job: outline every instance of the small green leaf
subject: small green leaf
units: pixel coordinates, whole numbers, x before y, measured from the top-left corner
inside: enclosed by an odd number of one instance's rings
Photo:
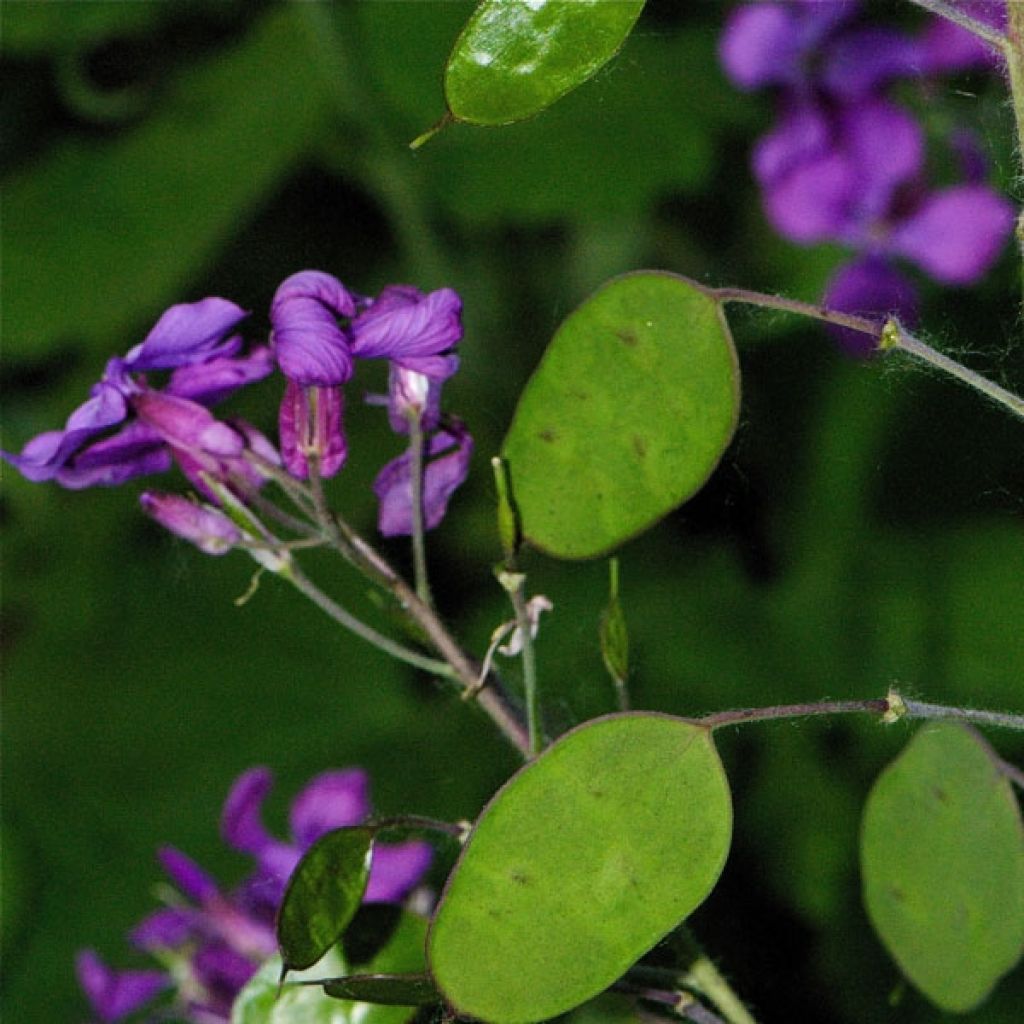
[[[877,779],[865,807],[861,845],[864,896],[868,914],[880,938],[909,980],[940,1008],[960,1013],[973,1009],[987,996],[999,978],[1015,965],[1024,949],[1024,836],[1019,809],[1007,779],[999,772],[995,755],[977,733],[958,725],[944,723],[919,730],[902,754]]]
[[[708,730],[687,720],[651,713],[631,713],[598,718],[566,734],[510,779],[482,812],[446,886],[427,938],[427,960],[436,983],[457,1013],[499,1024],[528,1024],[564,1013],[605,989],[702,902],[713,887],[724,865],[731,838],[731,801],[726,777]]]
[[[428,974],[362,974],[333,979],[324,983],[323,988],[327,995],[333,998],[396,1006],[418,1006],[440,1001],[439,992]]]
[[[731,335],[717,302],[692,281],[666,272],[644,271],[613,279],[589,298],[562,323],[523,393],[502,450],[510,468],[525,537],[536,546],[558,557],[584,558],[602,554],[645,529],[695,493],[711,473],[732,438],[739,410],[739,372]]]
[[[532,116],[588,79],[618,51],[641,13],[645,0],[517,0],[484,0],[473,13],[455,44],[446,68],[444,87],[448,109],[457,120],[479,125],[503,125]]]
[[[373,831],[365,826],[334,829],[319,838],[305,853],[290,878],[277,919],[277,936],[286,971],[306,969],[316,963],[337,941],[359,907],[368,882]]]

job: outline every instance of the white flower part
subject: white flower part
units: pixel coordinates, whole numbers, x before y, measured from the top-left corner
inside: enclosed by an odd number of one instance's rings
[[[528,620],[530,624],[530,633],[531,639],[536,637],[539,629],[540,613],[553,610],[553,604],[545,595],[536,595],[527,602],[526,608]],[[510,657],[518,655],[521,651],[523,646],[523,638],[521,628],[516,625],[508,642],[498,647],[498,651],[504,655]]]

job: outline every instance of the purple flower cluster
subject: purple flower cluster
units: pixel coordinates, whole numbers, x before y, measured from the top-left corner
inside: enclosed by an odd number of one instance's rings
[[[742,90],[774,87],[778,96],[778,123],[755,144],[752,161],[767,217],[779,234],[801,245],[838,242],[856,254],[829,281],[823,303],[832,309],[867,315],[895,313],[912,322],[918,305],[914,285],[894,263],[908,260],[935,280],[948,285],[970,285],[982,277],[997,257],[1012,229],[1014,215],[1011,203],[981,182],[985,165],[963,131],[954,142],[969,152],[961,183],[935,189],[926,178],[924,132],[911,114],[885,93],[899,79],[915,79],[992,65],[992,53],[980,40],[946,20],[932,20],[918,36],[860,21],[859,0],[767,0],[740,5],[732,12],[720,42],[720,58],[728,76]],[[1003,0],[963,0],[961,6],[975,17],[1000,27],[1006,15]],[[842,330],[840,340],[852,354],[867,355],[868,336]]]
[[[397,432],[407,433],[414,418],[428,434],[427,452],[441,456],[426,464],[423,486],[425,521],[432,528],[443,518],[449,498],[468,473],[473,440],[459,421],[441,423],[440,386],[459,366],[453,350],[462,337],[461,299],[448,287],[427,294],[403,284],[386,287],[375,299],[354,294],[330,274],[306,270],[291,276],[279,286],[271,305],[272,341],[242,354],[243,339],[234,331],[248,313],[227,299],[212,298],[167,309],[142,343],[108,362],[102,377],[60,430],[48,431],[30,440],[19,454],[0,451],[1,455],[31,481],[53,481],[70,488],[118,484],[138,476],[167,471],[175,462],[209,506],[174,495],[144,493],[143,508],[169,529],[214,555],[230,549],[243,535],[219,507],[224,488],[244,503],[266,481],[262,470],[281,465],[296,478],[308,477],[312,458],[321,477],[334,476],[346,461],[347,446],[343,425],[343,387],[353,375],[356,358],[382,358],[390,360],[389,420]],[[275,361],[286,379],[278,420],[280,451],[251,424],[241,420],[219,421],[209,409],[239,389],[271,374]],[[380,526],[384,534],[411,533],[412,518],[409,455],[385,465],[374,486],[381,503]],[[149,379],[154,373],[167,376],[159,388]]]
[[[164,970],[113,970],[92,950],[81,951],[76,963],[79,980],[96,1016],[104,1023],[122,1020],[165,991],[174,989],[177,1012],[196,1024],[222,1024],[227,1021],[236,995],[257,970],[261,962],[276,951],[274,920],[288,878],[304,851],[328,830],[365,821],[370,812],[368,776],[357,769],[325,773],[314,778],[292,803],[290,815],[291,842],[273,837],[262,824],[261,807],[273,780],[267,768],[254,768],[237,778],[222,809],[221,832],[227,844],[254,857],[256,869],[237,889],[227,893],[192,859],[170,846],[159,850],[159,860],[179,893],[174,903],[149,915],[128,935],[132,945],[164,964]],[[431,848],[424,842],[416,840],[394,845],[375,845],[365,902],[392,903],[401,902],[423,876],[431,861]]]

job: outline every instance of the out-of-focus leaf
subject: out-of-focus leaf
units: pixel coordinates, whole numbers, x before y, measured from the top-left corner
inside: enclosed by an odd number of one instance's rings
[[[572,219],[614,215],[636,219],[638,209],[662,196],[702,189],[714,172],[716,139],[740,125],[756,130],[755,103],[726,84],[714,61],[714,31],[699,27],[671,33],[632,34],[613,66],[582,89],[569,94],[538,118],[495,131],[480,131],[468,126],[452,126],[415,154],[416,166],[434,201],[460,222],[490,226],[508,220],[543,224],[555,218]],[[436,71],[466,10],[463,4],[404,4],[399,18],[388,4],[357,4],[365,60],[401,131],[409,137],[435,118]],[[396,45],[409,55],[409,60],[393,60]]]
[[[504,444],[526,538],[534,545],[559,557],[584,558],[602,554],[642,531],[698,491],[728,446],[738,417],[739,371],[729,329],[717,303],[693,282],[663,272],[638,272],[611,281],[589,298],[562,323],[522,395]]]
[[[11,3],[4,6],[1,52],[14,55],[29,56],[79,49],[94,45],[114,36],[122,37],[151,27],[185,6],[182,0],[166,0],[160,3],[126,3],[101,0],[97,2],[72,3],[52,2]]]
[[[277,937],[286,969],[304,970],[317,962],[338,940],[360,906],[369,876],[373,830],[365,827],[347,827],[332,830],[319,838],[305,853],[289,879],[277,918]]]
[[[708,730],[683,719],[645,712],[601,718],[572,730],[511,778],[482,812],[448,882],[428,935],[427,956],[431,972],[449,1003],[461,1014],[499,1023],[540,1021],[571,1009],[605,989],[702,902],[717,881],[729,848],[733,815],[728,782]]]
[[[344,964],[336,950],[331,950],[318,964],[306,971],[292,973],[283,988],[279,984],[282,968],[281,958],[276,954],[268,959],[237,996],[232,1008],[231,1024],[355,1024],[351,1004],[332,999],[316,986],[302,984],[303,981],[330,976],[344,970]]]
[[[316,73],[302,53],[307,42],[294,26],[294,13],[287,6],[266,13],[239,44],[183,71],[172,83],[165,101],[147,121],[113,138],[67,138],[6,184],[3,248],[4,345],[7,359],[39,353],[70,337],[100,349],[129,346],[123,332],[148,316],[155,320],[165,303],[192,297],[175,294],[175,288],[196,275],[237,224],[314,140],[323,112]]]
[[[589,78],[619,50],[639,16],[645,0],[620,0],[614,3],[591,0],[483,0],[457,40],[445,70],[445,95],[448,108],[456,120],[479,125],[504,125],[534,115]]]
[[[880,775],[865,806],[861,850],[865,904],[876,931],[907,977],[932,1001],[945,1010],[965,1013],[986,998],[998,979],[1015,965],[1024,950],[1024,833],[1019,809],[1008,779],[999,771],[996,755],[978,734],[957,724],[944,723],[922,728],[899,757]]]

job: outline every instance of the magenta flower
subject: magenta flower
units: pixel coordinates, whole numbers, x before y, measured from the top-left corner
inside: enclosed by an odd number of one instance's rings
[[[268,769],[255,767],[241,776],[231,788],[224,805],[221,830],[228,844],[255,857],[257,868],[235,891],[227,891],[189,856],[172,847],[161,847],[157,856],[180,896],[172,904],[149,915],[130,932],[130,940],[137,949],[155,956],[169,971],[111,971],[90,950],[79,954],[77,965],[80,982],[97,1016],[104,1022],[119,1022],[169,987],[175,991],[175,1017],[197,1024],[227,1024],[235,997],[267,957],[276,951],[274,920],[287,880],[302,852],[327,830],[364,821],[370,813],[368,776],[359,769],[325,773],[314,778],[293,802],[290,814],[292,841],[275,840],[264,828],[259,811],[272,782]],[[427,843],[417,841],[375,847],[366,902],[400,902],[420,880],[431,861],[431,849]]]
[[[272,371],[272,358],[267,348],[257,348],[247,356],[238,355],[242,339],[228,333],[247,313],[225,299],[209,298],[196,303],[174,306],[164,313],[145,340],[123,357],[109,360],[102,379],[91,389],[90,398],[73,412],[61,430],[48,431],[30,440],[20,454],[0,453],[28,479],[37,482],[52,480],[68,488],[119,484],[135,476],[169,470],[173,445],[202,446],[207,435],[215,447],[230,446],[226,425],[211,426],[216,422],[205,409],[247,384],[263,378]],[[162,392],[151,389],[139,371],[173,370]]]

